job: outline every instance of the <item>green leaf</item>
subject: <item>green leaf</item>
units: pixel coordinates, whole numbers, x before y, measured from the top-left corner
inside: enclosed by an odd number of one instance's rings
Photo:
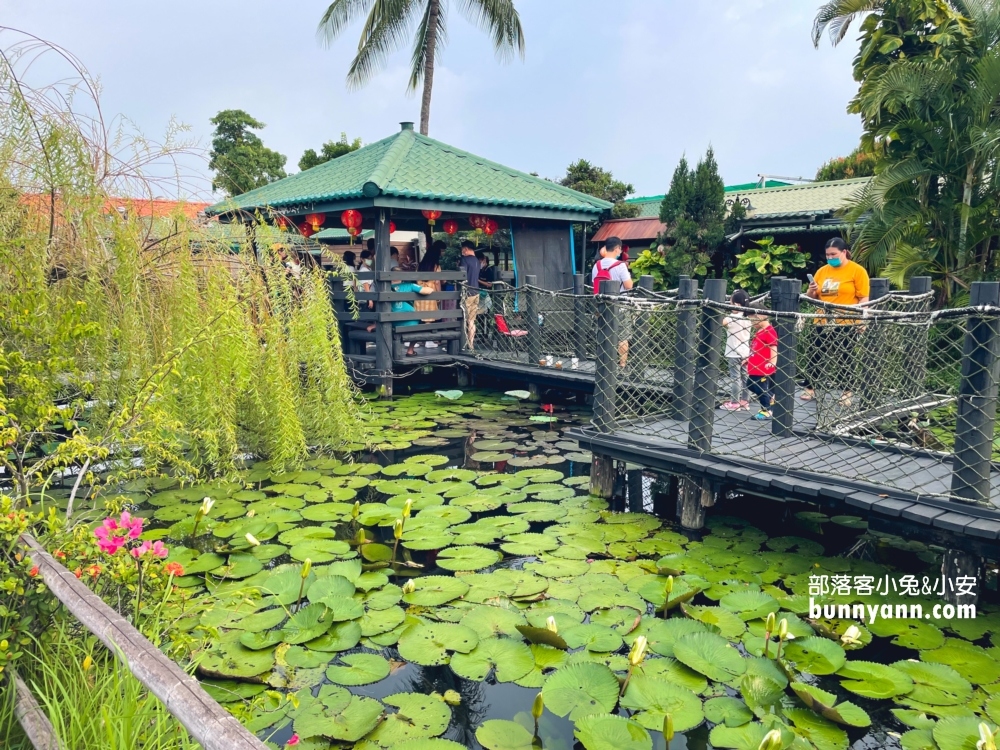
[[[424,576],[413,580],[415,587],[414,591],[403,595],[403,600],[408,604],[430,607],[442,605],[461,597],[469,591],[469,584],[459,579],[448,576]]]
[[[516,684],[525,687],[538,688],[542,687],[548,674],[564,666],[567,656],[565,651],[548,645],[534,643],[528,646],[534,659],[534,668],[522,677],[515,680]]]
[[[973,691],[971,684],[948,665],[910,660],[895,662],[892,667],[906,674],[914,682],[914,689],[906,696],[911,700],[926,704],[942,706],[951,705],[964,705],[971,699]]]
[[[359,643],[362,633],[361,624],[356,621],[336,623],[323,635],[306,643],[307,647],[312,650],[324,652],[335,652],[344,651],[354,648]]]
[[[830,721],[851,726],[860,727],[870,726],[871,720],[867,713],[862,709],[854,704],[846,701],[836,705],[836,696],[815,686],[797,682],[792,682],[790,686],[807,707]]]
[[[797,669],[816,675],[826,675],[836,673],[846,662],[846,655],[843,648],[838,644],[830,640],[817,636],[788,641],[784,646],[782,656],[787,660],[795,663]]]
[[[425,666],[448,664],[448,651],[456,651],[467,653],[475,648],[480,641],[475,631],[465,626],[449,623],[436,623],[410,627],[400,638],[397,645],[400,655],[408,661]]]
[[[500,553],[481,546],[458,546],[443,550],[437,557],[437,565],[445,569],[454,571],[479,570],[496,564],[503,557]]]
[[[605,715],[589,715],[576,722],[574,735],[587,750],[652,750],[652,739],[646,730],[634,721],[619,716]]]
[[[464,395],[463,391],[459,390],[439,390],[435,391],[435,395],[450,400],[458,400]]]
[[[719,602],[720,606],[741,617],[744,621],[765,618],[771,613],[776,613],[780,608],[778,602],[770,596],[759,591],[748,590],[735,592],[724,596]]]
[[[875,699],[884,699],[907,694],[913,690],[914,684],[908,675],[895,668],[873,662],[861,661],[849,661],[836,673],[843,678],[841,684],[844,688],[862,696]]]
[[[714,724],[723,724],[729,727],[739,727],[751,721],[755,714],[740,700],[727,696],[709,699],[704,706],[704,713],[706,718]]]
[[[458,675],[467,679],[478,681],[485,680],[491,671],[495,669],[495,678],[497,682],[512,682],[523,677],[531,671],[534,666],[534,657],[526,644],[507,638],[487,638],[479,641],[477,647],[466,653],[456,653],[451,660],[451,668]]]
[[[687,689],[662,681],[639,675],[633,675],[621,701],[622,707],[639,712],[631,717],[645,728],[657,731],[662,730],[667,713],[673,717],[675,731],[682,732],[699,726],[704,719],[701,700]]]
[[[944,645],[945,639],[943,632],[933,624],[909,619],[883,619],[879,618],[868,625],[868,629],[876,636],[885,637],[892,637],[892,644],[916,650],[937,649]]]
[[[327,678],[334,683],[347,686],[359,686],[378,682],[388,676],[390,672],[390,665],[384,658],[376,654],[362,653],[342,655],[341,660],[345,666],[333,663],[326,671]]]
[[[319,637],[328,631],[333,621],[329,617],[326,607],[321,604],[309,604],[291,616],[282,629],[282,640],[289,644],[301,644]]]
[[[600,652],[608,652],[617,651],[622,645],[622,638],[613,628],[590,623],[577,625],[567,629],[561,633],[568,646],[574,649],[584,647],[589,651]]]
[[[460,622],[463,626],[471,628],[482,638],[503,635],[514,637],[518,636],[518,626],[526,623],[523,615],[515,609],[509,609],[502,606],[492,606],[483,604],[475,606],[464,615]]]
[[[806,709],[792,708],[784,710],[785,716],[794,724],[796,734],[808,740],[818,750],[846,750],[848,746],[848,737],[847,733],[828,720]]]
[[[383,699],[385,704],[397,708],[399,712],[388,714],[386,718],[367,739],[385,746],[397,747],[399,743],[438,736],[446,730],[451,718],[451,711],[447,704],[435,697],[416,693],[396,693]]]
[[[215,643],[213,648],[206,652],[199,665],[199,670],[203,673],[211,676],[225,678],[251,678],[269,671],[275,663],[274,649],[260,650],[250,650],[238,642]]]
[[[619,686],[618,679],[608,667],[592,663],[582,663],[560,669],[546,679],[542,692],[546,708],[556,715],[563,717],[567,716],[575,722],[589,714],[610,712],[618,702]]]
[[[940,750],[978,750],[977,744],[980,738],[978,727],[981,719],[966,717],[946,717],[937,722],[933,728],[932,735]],[[992,732],[996,732],[997,726],[986,722]]]
[[[932,650],[920,651],[921,661],[944,664],[950,666],[961,676],[973,684],[989,684],[1000,680],[1000,664],[983,648],[957,638],[947,638],[944,645],[940,648]]]
[[[323,736],[347,742],[356,742],[366,735],[378,724],[383,712],[382,704],[371,698],[347,695],[349,699],[347,705],[343,706],[343,695],[338,692],[335,698],[315,701],[296,716],[293,723],[294,732],[302,739],[318,736]]]
[[[475,735],[478,742],[487,750],[533,750],[533,735],[525,728],[513,721],[493,719],[483,722],[476,731]]]
[[[727,682],[742,675],[746,669],[746,665],[740,653],[725,639],[713,633],[695,633],[681,637],[675,642],[673,648],[674,657],[692,669],[703,674],[710,679],[720,682]]]

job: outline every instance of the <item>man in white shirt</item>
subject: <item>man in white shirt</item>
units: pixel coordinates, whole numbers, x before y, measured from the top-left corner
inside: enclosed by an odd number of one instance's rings
[[[600,252],[601,258],[596,262],[592,271],[592,282],[595,287],[603,280],[619,281],[620,286],[619,293],[633,289],[633,281],[627,265],[619,259],[622,249],[622,241],[617,237],[612,236],[608,238]],[[627,361],[632,323],[631,316],[627,313],[618,322],[620,339],[618,347],[620,368],[625,368]],[[595,293],[599,293],[601,289],[595,289]]]

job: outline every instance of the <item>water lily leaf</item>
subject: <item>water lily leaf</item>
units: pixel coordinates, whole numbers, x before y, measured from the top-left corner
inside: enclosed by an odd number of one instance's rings
[[[553,670],[561,668],[566,662],[567,656],[564,650],[547,645],[532,643],[529,647],[535,662],[533,669],[522,677],[514,681],[521,687],[542,688],[546,678]]]
[[[439,390],[435,391],[435,395],[450,400],[457,400],[461,398],[464,394],[464,392],[460,390]]]
[[[315,579],[307,589],[309,601],[314,602],[326,597],[352,597],[355,592],[355,586],[353,582],[344,576],[334,574]],[[294,571],[297,577],[298,571]]]
[[[942,719],[936,723],[932,730],[932,735],[940,750],[977,750],[980,738],[979,731],[980,719],[968,717],[950,717]],[[996,732],[997,727],[987,722],[991,732]]]
[[[292,644],[301,644],[319,637],[328,631],[333,621],[330,617],[326,607],[319,603],[305,606],[290,617],[282,629],[282,638],[285,643]]]
[[[640,625],[630,633],[626,641],[630,644],[639,635],[643,635],[647,638],[649,649],[655,653],[670,657],[674,657],[674,646],[678,639],[684,636],[696,633],[704,633],[709,631],[705,625],[697,621],[684,618],[673,618],[665,620],[647,616],[643,616]]]
[[[447,576],[424,576],[413,580],[415,588],[412,592],[404,594],[403,600],[408,604],[430,607],[442,605],[464,596],[469,591],[469,584],[458,578]]]
[[[450,507],[461,507],[473,512],[480,513],[490,511],[500,507],[504,502],[503,495],[493,494],[489,494],[482,492],[473,492],[451,501]]]
[[[275,665],[274,649],[256,650],[248,649],[240,643],[231,641],[218,643],[204,654],[198,668],[201,673],[214,677],[229,678],[250,678],[269,671]]]
[[[432,471],[425,477],[428,482],[471,482],[476,479],[477,473],[471,470],[456,468],[446,468]]]
[[[283,633],[279,630],[271,630],[255,632],[245,631],[240,634],[239,639],[240,644],[249,649],[257,651],[268,649],[272,649],[283,641]]]
[[[341,502],[332,502],[313,505],[302,510],[301,513],[304,519],[316,522],[328,522],[349,520],[353,506],[347,503]]]
[[[705,691],[708,685],[708,681],[704,676],[672,658],[668,657],[661,658],[647,658],[634,674],[640,674],[658,680],[665,680],[684,688],[694,693],[701,693]]]
[[[543,698],[546,708],[555,714],[562,717],[569,716],[570,720],[576,722],[586,716],[593,714],[610,712],[618,702],[619,685],[617,677],[607,666],[591,663],[581,663],[559,669],[547,678],[542,689]]]
[[[335,698],[314,701],[312,704],[298,712],[293,723],[294,732],[302,739],[319,736],[323,736],[346,742],[357,742],[378,725],[383,713],[383,707],[381,703],[371,698],[348,695],[349,701],[346,706],[342,706],[343,700],[342,695],[338,692]]]
[[[892,664],[892,667],[906,674],[914,682],[914,689],[906,696],[911,700],[927,704],[941,706],[966,704],[972,697],[972,685],[953,669],[944,664],[911,660],[904,660]]]
[[[534,658],[528,646],[521,642],[507,638],[487,638],[481,640],[473,650],[467,653],[456,653],[451,659],[451,668],[459,676],[478,681],[485,680],[491,670],[495,670],[495,678],[497,682],[512,682],[525,676],[534,666]]]
[[[527,640],[533,644],[543,644],[557,649],[566,650],[570,648],[563,636],[556,632],[551,631],[546,627],[536,627],[528,625],[520,625],[516,628]]]
[[[807,709],[789,708],[784,711],[785,716],[794,724],[796,734],[808,740],[818,750],[846,750],[848,746],[848,737],[846,732],[831,722]]]
[[[826,675],[836,673],[846,662],[846,655],[843,648],[839,644],[824,638],[815,636],[794,640],[784,644],[782,657],[795,663],[797,669],[816,675]]]
[[[285,610],[279,607],[268,609],[254,613],[249,613],[243,618],[227,623],[227,627],[239,630],[254,632],[266,631],[279,625],[284,622],[287,617]]]
[[[957,638],[947,638],[941,648],[919,652],[922,661],[945,664],[952,667],[958,674],[973,684],[989,684],[1000,680],[1000,663],[991,656],[985,649]]]
[[[646,728],[658,731],[663,729],[665,715],[670,714],[673,718],[675,731],[682,732],[699,726],[704,720],[701,700],[688,690],[670,683],[639,675],[633,675],[621,701],[622,707],[639,712],[631,718]]]
[[[891,637],[893,644],[916,650],[937,649],[944,645],[945,639],[943,632],[933,624],[911,619],[886,619],[878,618],[873,622],[868,624],[868,628],[874,635],[882,637]]]
[[[393,556],[392,548],[386,545],[377,543],[367,543],[359,546],[359,550],[362,557],[369,562],[387,562],[391,560]]]
[[[388,661],[377,654],[361,653],[354,653],[341,656],[341,664],[332,664],[326,671],[326,677],[332,682],[340,685],[351,686],[365,685],[378,682],[388,676],[390,672],[390,666]]]
[[[568,646],[573,649],[584,647],[589,651],[600,652],[609,652],[616,651],[622,646],[622,637],[610,627],[589,623],[575,626],[567,629],[561,633]]]
[[[709,722],[716,724],[723,724],[728,727],[737,727],[742,726],[750,722],[754,716],[753,712],[741,701],[735,698],[726,696],[709,699],[704,705],[704,713]]]
[[[302,671],[315,669],[326,666],[330,661],[331,657],[329,653],[316,651],[300,646],[290,646],[284,644],[276,649],[277,665],[292,667]],[[310,688],[314,683],[309,683]]]
[[[547,534],[532,533],[510,534],[500,548],[509,555],[518,555],[533,556],[543,552],[550,551],[559,547],[559,541],[552,536]]]
[[[884,699],[907,694],[913,690],[914,685],[909,676],[903,672],[887,665],[864,661],[849,661],[836,673],[843,678],[841,686],[850,691],[865,697],[877,699]]]
[[[413,464],[421,464],[433,467],[441,466],[447,464],[450,459],[446,456],[435,454],[423,454],[408,457],[404,459],[404,463]]]
[[[508,391],[505,391],[505,395],[512,397],[519,400],[526,400],[530,399],[531,395],[529,391],[523,390],[512,390]]]
[[[463,570],[477,570],[489,567],[499,562],[502,556],[499,552],[478,546],[458,546],[443,550],[437,557],[437,565],[445,569],[458,571]]]
[[[230,703],[247,700],[259,694],[267,689],[267,685],[242,682],[233,680],[201,680],[200,683],[203,689],[215,700],[220,703]]]
[[[295,545],[311,539],[332,539],[336,537],[336,532],[329,528],[320,526],[304,526],[281,532],[278,538],[283,544],[290,545]]]
[[[533,468],[518,471],[515,476],[533,483],[549,483],[561,481],[565,475],[561,472],[553,469],[547,469]]]
[[[493,719],[483,722],[476,731],[476,740],[487,750],[533,750],[532,740],[533,736],[530,731],[513,721]]]
[[[396,748],[404,745],[438,736],[446,730],[451,719],[451,711],[448,705],[436,697],[415,693],[396,693],[383,699],[386,705],[396,707],[399,711],[387,715],[385,719],[367,739],[382,746]]]
[[[760,591],[749,590],[731,593],[723,597],[719,602],[720,606],[736,614],[744,620],[750,620],[764,618],[769,614],[778,612],[780,606],[776,600]]]
[[[212,571],[212,575],[219,577],[239,580],[247,578],[259,572],[263,569],[263,565],[261,561],[251,555],[243,553],[236,553],[230,555],[225,565],[216,568]]]
[[[688,607],[681,605],[683,611],[686,615],[715,628],[724,638],[736,640],[745,632],[746,626],[744,620],[739,616],[728,610],[721,607],[703,606],[692,606]]]
[[[718,725],[711,730],[709,737],[711,745],[715,748],[731,748],[735,750],[759,750],[762,741],[771,728],[758,722],[753,722],[739,727],[730,727],[723,725]],[[787,748],[791,746],[795,735],[788,729],[782,732],[783,738],[782,748]]]
[[[508,504],[507,509],[509,512],[521,515],[523,518],[531,522],[545,522],[556,521],[567,515],[568,509],[562,506],[540,501],[531,501]]]
[[[481,639],[501,635],[518,637],[518,626],[527,625],[523,614],[515,609],[509,609],[499,606],[492,606],[480,604],[469,610],[460,620],[460,624],[475,631]]]
[[[292,559],[302,562],[306,559],[310,559],[314,565],[332,561],[350,552],[350,546],[347,542],[331,539],[311,539],[292,546],[289,552]]]
[[[415,626],[409,629],[400,637],[397,647],[401,656],[408,661],[425,666],[448,664],[448,651],[467,653],[476,647],[480,639],[476,632],[470,628],[458,624],[448,623],[433,623]]]
[[[652,750],[652,740],[648,732],[635,721],[618,716],[608,715],[591,715],[583,718],[575,724],[574,735],[587,750]]]
[[[306,643],[306,647],[314,651],[325,652],[338,652],[352,649],[360,642],[362,631],[360,622],[356,621],[334,623],[326,633]]]
[[[450,526],[464,523],[470,519],[472,514],[470,510],[465,507],[450,505],[445,506],[431,507],[424,509],[420,509],[419,520],[424,521],[432,519],[436,522],[440,521],[442,525]]]
[[[746,665],[741,655],[726,639],[713,633],[704,632],[686,635],[678,639],[673,645],[673,656],[687,666],[713,680],[720,682],[727,682],[742,675],[746,669]]]
[[[864,710],[852,703],[847,701],[836,704],[836,696],[815,686],[793,681],[790,686],[807,707],[826,719],[841,724],[858,727],[868,727],[871,723],[870,717]]]

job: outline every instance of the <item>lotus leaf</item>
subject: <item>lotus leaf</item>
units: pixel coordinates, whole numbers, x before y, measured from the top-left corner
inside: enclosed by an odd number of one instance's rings
[[[771,728],[758,722],[753,722],[739,727],[730,727],[719,725],[713,728],[708,736],[713,748],[731,748],[735,750],[759,750],[762,741]],[[783,738],[782,748],[787,748],[791,746],[794,739],[792,732],[786,729],[782,734]]]
[[[261,571],[263,568],[261,561],[251,555],[243,553],[230,554],[226,564],[217,568],[212,571],[212,575],[223,578],[236,579],[245,579]]]
[[[523,614],[516,610],[498,606],[480,605],[472,607],[461,619],[460,623],[476,632],[481,639],[499,635],[506,635],[517,638],[519,625],[525,625],[526,621]]]
[[[400,747],[401,743],[417,741],[438,736],[446,730],[451,718],[451,711],[447,704],[435,697],[416,693],[396,693],[383,699],[386,704],[397,708],[399,712],[387,714],[386,718],[367,739],[386,747]]]
[[[313,702],[298,712],[293,723],[294,732],[302,739],[319,736],[323,736],[346,742],[356,742],[377,726],[383,714],[383,705],[372,698],[347,695],[349,700],[345,706],[342,693],[338,692],[333,696]]]
[[[451,659],[451,668],[459,676],[478,681],[485,680],[491,671],[495,669],[495,679],[499,682],[512,682],[525,676],[534,666],[534,658],[528,646],[519,641],[507,638],[491,638],[481,639],[475,649],[467,653],[456,653]]]
[[[871,723],[871,719],[865,711],[851,702],[846,701],[836,704],[836,696],[815,686],[793,681],[790,686],[807,707],[826,719],[841,724],[858,727],[868,727]]]
[[[360,622],[356,621],[334,623],[326,633],[312,640],[306,642],[305,646],[310,650],[328,653],[350,650],[357,646],[362,636],[362,630]]]
[[[652,739],[646,730],[635,721],[620,716],[606,715],[594,715],[585,717],[576,723],[574,735],[587,750],[652,750]]]
[[[843,648],[838,643],[816,636],[792,640],[784,645],[783,658],[795,663],[797,669],[816,675],[826,675],[836,673],[846,662],[846,655]]]
[[[532,670],[514,682],[523,687],[538,688],[542,687],[548,674],[553,670],[561,668],[566,662],[567,655],[564,650],[540,643],[532,643],[529,647],[535,662]]]
[[[806,709],[790,708],[784,711],[785,715],[794,725],[796,734],[808,740],[818,750],[846,750],[848,746],[848,738],[847,733],[830,721]]]
[[[662,730],[666,714],[672,715],[675,730],[680,732],[689,730],[701,724],[705,717],[703,713],[701,700],[688,690],[670,683],[639,675],[633,675],[621,700],[622,707],[638,712],[632,718],[647,729]]]
[[[673,645],[673,656],[692,669],[715,681],[727,682],[742,675],[747,667],[741,655],[728,641],[716,634],[704,632],[682,636]]]
[[[618,701],[619,683],[613,672],[606,666],[593,663],[581,663],[559,669],[546,679],[542,692],[546,708],[558,716],[568,716],[574,722],[590,714],[611,712]]]
[[[295,545],[291,548],[289,554],[293,559],[301,562],[309,558],[313,564],[319,564],[337,559],[350,552],[350,546],[347,542],[331,539],[311,539]]]
[[[893,644],[916,650],[937,649],[944,645],[945,639],[943,632],[933,624],[912,619],[887,619],[877,618],[867,625],[872,634],[882,637],[892,637]]]
[[[895,662],[892,667],[908,675],[914,684],[914,689],[906,696],[910,700],[937,706],[958,705],[965,705],[972,698],[972,685],[953,669],[944,664],[911,660]]]
[[[704,706],[705,717],[714,724],[723,724],[728,727],[737,727],[742,726],[750,722],[754,716],[748,707],[740,700],[727,696],[723,696],[707,700]]]
[[[450,570],[477,570],[492,566],[501,560],[502,555],[496,551],[477,546],[458,546],[448,548],[439,553],[436,560],[439,567]]]
[[[727,594],[719,602],[720,606],[738,615],[744,620],[750,620],[764,618],[770,613],[776,613],[781,608],[776,600],[764,593],[750,590]]]
[[[526,533],[512,534],[507,537],[501,547],[504,552],[511,555],[521,556],[536,555],[541,552],[549,551],[559,547],[559,542],[548,534]]]
[[[476,632],[470,628],[450,623],[433,623],[409,628],[398,640],[398,649],[401,656],[408,661],[426,666],[448,664],[448,651],[467,653],[473,650],[481,640]]]
[[[403,623],[405,618],[405,612],[398,606],[394,606],[381,610],[368,610],[360,620],[361,634],[367,638],[389,632]]]
[[[919,652],[922,661],[944,664],[950,666],[960,675],[971,683],[986,685],[1000,680],[1000,663],[995,659],[983,648],[959,639],[947,638],[941,648]]]
[[[506,720],[491,719],[482,723],[475,733],[476,738],[480,745],[487,750],[533,750],[533,736],[531,732],[515,722]]]
[[[682,637],[692,634],[708,632],[708,628],[703,624],[697,621],[680,618],[673,618],[664,620],[647,616],[643,616],[641,623],[636,629],[631,632],[626,640],[630,644],[639,635],[646,636],[650,650],[663,656],[673,657],[675,643]]]
[[[284,642],[290,644],[301,644],[319,637],[328,631],[332,623],[329,612],[325,606],[317,603],[307,605],[289,617],[282,630],[282,637]]]
[[[849,661],[836,673],[843,678],[841,683],[842,687],[864,697],[876,699],[884,699],[907,694],[913,690],[914,684],[907,674],[890,666],[866,661]]]
[[[469,584],[460,579],[447,576],[424,576],[414,580],[415,589],[411,593],[404,594],[403,599],[407,604],[429,607],[442,605],[464,596],[469,589]]]
[[[684,613],[690,617],[718,629],[719,634],[729,639],[739,639],[744,633],[746,626],[744,622],[739,616],[728,610],[721,607],[701,606],[686,607],[682,606]]]
[[[332,664],[326,671],[326,676],[332,683],[348,686],[359,686],[378,682],[388,676],[390,672],[390,663],[378,654],[360,653],[342,655],[340,661],[346,666],[339,664]]]
[[[247,648],[238,642],[218,642],[213,648],[206,652],[198,667],[201,672],[211,676],[225,678],[250,678],[269,671],[275,663],[274,649],[252,650]]]
[[[622,646],[622,637],[610,627],[590,623],[575,626],[560,632],[566,643],[573,649],[584,647],[589,651],[602,652],[609,652],[616,651]]]

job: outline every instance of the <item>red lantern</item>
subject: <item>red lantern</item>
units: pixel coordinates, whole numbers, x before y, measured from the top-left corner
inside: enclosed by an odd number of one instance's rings
[[[305,216],[305,223],[312,227],[313,232],[318,232],[321,228],[326,217],[324,213],[315,213]]]
[[[458,223],[454,220],[450,219],[443,222],[443,230],[449,235],[454,235],[458,230]]]
[[[307,238],[316,232],[310,224],[304,222],[300,226],[299,224],[299,229],[302,235]]]
[[[362,224],[362,216],[361,212],[354,209],[347,209],[341,213],[341,221],[351,237],[351,244],[353,244],[354,238],[359,232]]]
[[[390,221],[389,224],[389,230],[390,234],[392,234],[396,232],[396,226],[394,222]]]
[[[483,229],[484,233],[488,236],[492,236],[494,234],[498,231],[499,227],[498,223],[492,219],[488,219]]]
[[[423,215],[428,221],[429,226],[433,227],[435,225],[436,221],[441,215],[441,211],[427,210],[423,210],[422,213]]]
[[[484,229],[488,220],[485,216],[473,214],[469,216],[469,221],[472,227],[479,233]]]
[[[287,217],[283,216],[278,216],[276,219],[276,224],[278,228],[284,231],[288,229],[291,223]]]

